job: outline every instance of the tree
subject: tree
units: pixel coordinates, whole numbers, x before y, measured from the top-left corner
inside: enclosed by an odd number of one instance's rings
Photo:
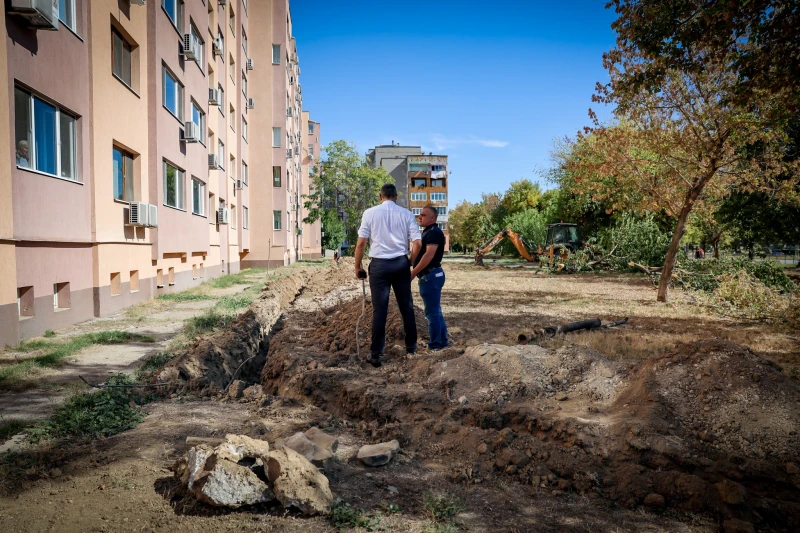
[[[505,222],[505,227],[510,227],[516,232],[522,235],[530,245],[541,244],[545,242],[547,230],[547,222],[544,214],[537,209],[533,208],[529,208],[521,211],[518,211],[508,217]]]
[[[338,139],[325,147],[326,159],[320,163],[318,172],[311,177],[310,193],[305,198],[304,206],[308,211],[308,216],[304,219],[304,223],[312,223],[321,218],[325,209],[332,209],[341,214],[346,237],[350,243],[355,242],[359,222],[364,211],[378,203],[380,189],[384,184],[395,182],[383,168],[374,168],[357,152],[354,144]]]
[[[670,70],[664,73],[656,90],[645,89],[623,82],[647,68],[650,63],[646,54],[619,38],[616,49],[603,58],[611,79],[609,85],[599,86],[593,100],[616,105],[615,113],[620,123],[610,126],[601,126],[595,121],[595,128],[579,136],[574,148],[578,151],[570,163],[576,186],[606,202],[610,210],[661,211],[676,219],[675,228],[662,271],[657,299],[665,302],[679,247],[690,213],[705,200],[717,200],[734,188],[749,190],[774,190],[777,194],[788,193],[795,188],[787,181],[780,183],[775,179],[787,170],[786,137],[781,124],[775,120],[780,99],[765,90],[754,93],[746,106],[734,102],[732,97],[740,80],[730,66],[734,58],[730,53],[721,58],[705,53],[703,71]]]
[[[322,241],[323,249],[330,249],[334,250],[339,249],[346,237],[346,233],[344,224],[336,212],[335,208],[322,209],[321,217],[321,221],[324,234]]]
[[[651,89],[660,87],[669,72],[699,73],[705,69],[706,57],[728,57],[728,67],[738,76],[729,96],[746,106],[753,95],[763,90],[784,96],[784,106],[795,112],[800,102],[800,41],[797,37],[800,26],[800,11],[796,0],[751,0],[747,1],[697,0],[612,0],[609,5],[613,5],[619,17],[611,26],[618,34],[619,48],[638,50],[646,64],[618,80],[628,90]]]
[[[466,231],[465,222],[470,209],[471,204],[467,201],[463,200],[448,212],[448,226],[451,245],[452,248],[459,248],[465,251],[469,247],[470,239]]]
[[[531,208],[537,208],[542,197],[542,192],[538,184],[535,184],[528,179],[522,179],[511,183],[509,188],[504,194],[499,203],[499,207],[502,211],[501,215],[503,219],[518,212]]]

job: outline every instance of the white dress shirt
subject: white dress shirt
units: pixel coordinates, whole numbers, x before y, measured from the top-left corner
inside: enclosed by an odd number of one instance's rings
[[[359,238],[369,238],[370,248],[369,254],[370,258],[392,259],[409,253],[408,243],[421,239],[418,222],[413,214],[409,210],[399,206],[394,201],[386,200],[381,205],[370,208],[364,212],[358,234]]]

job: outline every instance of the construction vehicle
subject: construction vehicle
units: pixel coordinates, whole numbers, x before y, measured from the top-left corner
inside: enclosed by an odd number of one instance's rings
[[[475,266],[484,266],[483,257],[487,254],[506,238],[510,240],[523,258],[531,263],[538,260],[540,264],[546,262],[550,265],[554,264],[555,259],[565,259],[568,252],[576,250],[580,247],[579,233],[577,224],[558,223],[548,225],[545,244],[541,244],[535,247],[526,241],[523,236],[517,233],[510,228],[506,228],[490,239],[483,245],[476,249]]]

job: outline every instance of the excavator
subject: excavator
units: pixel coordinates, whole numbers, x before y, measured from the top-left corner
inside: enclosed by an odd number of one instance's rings
[[[524,259],[530,262],[540,261],[540,265],[546,262],[552,266],[556,259],[566,259],[566,250],[573,251],[580,248],[580,242],[577,224],[558,223],[548,225],[546,242],[535,247],[526,241],[523,236],[515,232],[510,227],[504,229],[476,250],[475,261],[475,266],[484,266],[483,257],[502,242],[504,238],[508,238]]]

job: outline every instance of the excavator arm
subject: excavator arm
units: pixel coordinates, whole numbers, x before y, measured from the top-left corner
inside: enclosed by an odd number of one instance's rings
[[[508,237],[519,252],[522,257],[531,262],[535,260],[534,255],[530,252],[530,248],[528,244],[521,235],[515,232],[510,228],[506,228],[491,238],[483,245],[476,250],[475,261],[475,265],[479,266],[483,266],[483,256],[487,254],[499,244],[501,243],[504,238]]]

